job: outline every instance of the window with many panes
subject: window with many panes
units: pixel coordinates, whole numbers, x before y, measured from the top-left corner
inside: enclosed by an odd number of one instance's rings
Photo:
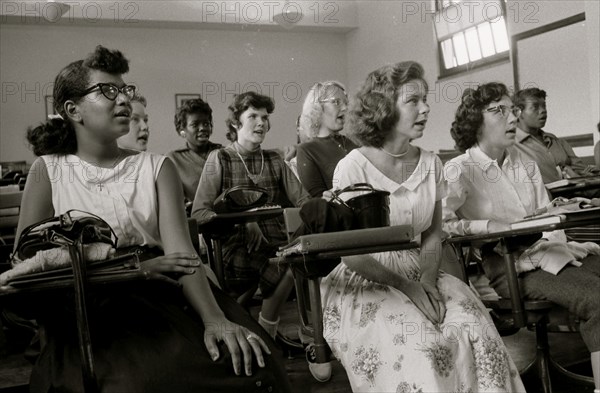
[[[506,9],[505,0],[435,0],[436,12],[434,19],[435,33],[437,38],[440,75],[442,77],[457,74],[484,65],[509,59],[509,42],[505,19]]]

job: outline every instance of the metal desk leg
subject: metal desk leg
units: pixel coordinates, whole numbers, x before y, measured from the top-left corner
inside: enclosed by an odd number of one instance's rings
[[[515,326],[518,327],[524,327],[526,324],[526,318],[518,281],[515,264],[515,258],[512,252],[509,248],[505,239],[503,237],[500,242],[504,259],[507,279],[508,280],[509,292],[511,296],[511,303]]]
[[[311,278],[308,283],[309,287],[309,292],[311,307],[311,316],[314,332],[314,343],[316,358],[316,363],[325,363],[329,362],[329,348],[324,338],[322,318],[323,313],[320,295],[320,278]]]
[[[214,264],[213,269],[221,286],[224,291],[227,291],[227,287],[226,282],[224,275],[224,270],[222,250],[222,244],[220,238],[213,238],[212,242],[214,249]]]

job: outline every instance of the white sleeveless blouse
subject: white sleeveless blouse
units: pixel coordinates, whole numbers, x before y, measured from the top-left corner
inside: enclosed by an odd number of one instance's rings
[[[162,247],[160,240],[158,224],[158,208],[156,187],[155,183],[165,157],[154,153],[142,152],[126,158],[113,168],[101,168],[86,162],[74,155],[48,155],[42,156],[47,168],[52,190],[52,201],[56,216],[72,209],[78,209],[98,215],[110,225],[118,236],[118,248],[137,245],[142,245]]]

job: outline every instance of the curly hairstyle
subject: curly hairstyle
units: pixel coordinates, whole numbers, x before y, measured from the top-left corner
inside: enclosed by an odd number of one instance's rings
[[[424,69],[419,63],[412,61],[407,61],[381,67],[370,73],[353,101],[349,112],[350,136],[360,144],[365,146],[382,147],[386,137],[391,131],[399,119],[399,115],[396,104],[401,86],[411,81],[418,80],[422,81],[428,90],[428,86],[424,78]]]
[[[240,124],[239,118],[241,114],[251,107],[257,109],[265,108],[270,115],[274,111],[275,105],[273,101],[270,97],[250,91],[235,96],[232,104],[227,107],[229,112],[228,117],[225,121],[227,128],[228,128],[227,139],[233,142],[233,141],[237,140],[237,128]],[[235,134],[235,139],[231,140],[230,134],[232,138]]]
[[[141,103],[144,107],[147,107],[147,101],[145,97],[140,94],[136,91],[136,92],[133,98],[131,98],[130,102],[137,102]]]
[[[461,103],[455,113],[455,119],[452,124],[451,131],[451,135],[455,142],[456,146],[462,153],[477,143],[477,138],[484,120],[482,111],[486,106],[492,102],[500,101],[503,96],[509,96],[509,92],[507,88],[504,84],[497,82],[493,82],[481,85],[476,89],[466,89],[462,96]]]
[[[310,139],[317,136],[321,123],[321,119],[323,112],[323,108],[321,100],[325,99],[334,95],[337,90],[341,90],[346,95],[346,89],[340,82],[334,81],[328,81],[315,83],[308,92],[304,102],[301,115],[299,119],[299,129],[303,136]]]
[[[234,142],[237,140],[237,130],[233,129],[230,127],[228,131],[226,133],[226,139],[233,143]]]
[[[179,132],[187,127],[187,116],[194,114],[203,114],[207,115],[212,126],[213,121],[212,116],[212,110],[208,103],[203,100],[199,98],[185,101],[177,110],[174,117],[175,131],[179,136]]]
[[[526,88],[528,89],[523,89],[514,94],[513,99],[514,105],[520,107],[518,108],[524,109],[526,100],[534,98],[537,99],[541,99],[545,100],[547,95],[545,91],[538,88]]]
[[[65,107],[66,101],[70,100],[78,102],[82,99],[90,81],[90,73],[96,70],[116,75],[126,74],[129,70],[128,61],[119,50],[110,50],[98,44],[93,53],[89,54],[87,58],[73,62],[61,70],[55,78],[53,92],[54,109],[57,115],[39,126],[28,128],[26,137],[35,155],[39,156],[49,154],[71,154],[77,151],[77,142],[74,128],[66,114]]]

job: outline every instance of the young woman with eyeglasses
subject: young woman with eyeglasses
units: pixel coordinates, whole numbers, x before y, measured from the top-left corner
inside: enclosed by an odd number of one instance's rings
[[[312,197],[321,197],[323,192],[332,188],[333,172],[338,162],[350,151],[357,147],[350,139],[340,133],[344,127],[348,98],[344,86],[334,81],[316,83],[309,91],[305,99],[300,120],[300,131],[311,140],[297,145],[297,169],[300,180]]]
[[[520,107],[514,107],[506,86],[500,83],[487,83],[474,90],[469,89],[464,93],[450,132],[457,145],[464,153],[446,163],[444,170],[448,183],[448,194],[443,203],[443,228],[446,233],[454,235],[484,234],[511,230],[510,223],[521,220],[549,204],[549,198],[538,165],[515,148],[517,122],[520,112]],[[547,299],[568,309],[580,322],[580,331],[583,339],[591,353],[592,368],[596,386],[600,389],[600,297],[596,294],[600,284],[600,258],[597,254],[597,245],[586,243],[566,242],[564,231],[560,231],[545,232],[542,239],[521,239],[521,252],[528,257],[518,259],[519,284],[523,295],[532,299]],[[499,295],[506,298],[510,297],[502,256],[495,248],[495,243],[489,243],[481,247],[482,264],[486,275],[490,280],[490,284]]]
[[[251,317],[236,303],[209,282],[206,272],[194,250],[187,227],[180,181],[173,163],[161,155],[118,148],[117,139],[128,133],[134,87],[125,83],[121,76],[129,70],[128,62],[121,52],[99,47],[85,59],[70,63],[56,76],[53,95],[55,108],[59,117],[28,131],[28,139],[39,158],[33,164],[24,192],[17,234],[32,223],[76,209],[94,213],[109,223],[118,236],[118,252],[131,247],[143,247],[141,269],[163,280],[106,288],[89,294],[87,305],[98,390],[102,392],[125,392],[280,391],[287,392],[291,390],[284,370],[275,358],[268,355],[274,344]],[[80,392],[83,388],[75,320],[66,298],[48,297],[52,301],[44,302],[38,319],[45,331],[46,343],[31,373],[30,392]]]

